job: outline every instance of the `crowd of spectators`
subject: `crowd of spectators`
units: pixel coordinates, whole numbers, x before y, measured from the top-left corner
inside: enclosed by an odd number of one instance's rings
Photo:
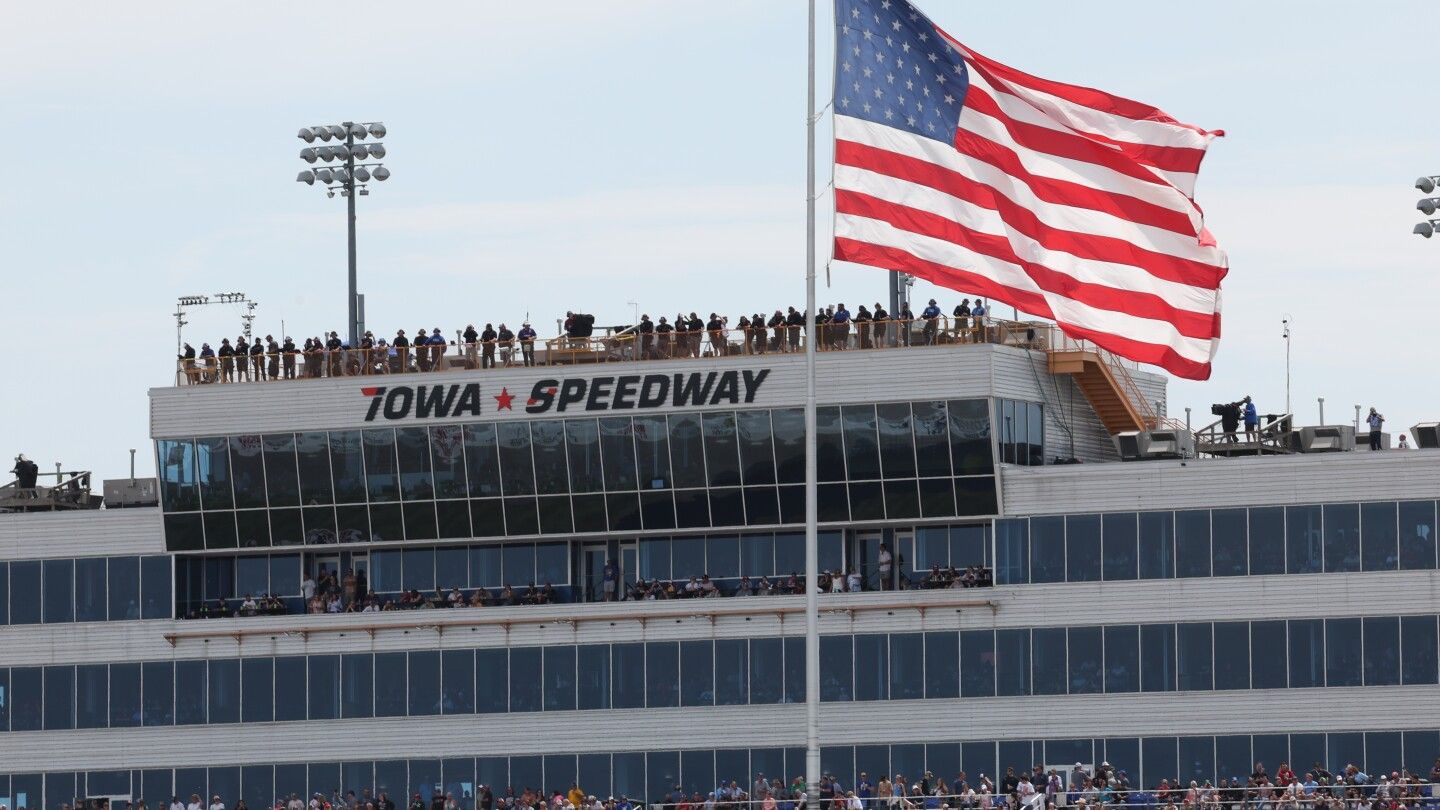
[[[859,773],[855,785],[846,786],[832,774],[824,774],[816,786],[822,810],[1050,810],[1063,807],[1129,807],[1166,810],[1412,810],[1437,804],[1434,788],[1440,783],[1440,762],[1438,758],[1427,779],[1403,769],[1371,776],[1352,763],[1331,772],[1318,761],[1301,774],[1282,762],[1272,776],[1258,761],[1249,777],[1233,776],[1219,781],[1164,778],[1147,792],[1126,771],[1104,762],[1092,769],[1078,762],[1068,773],[1058,769],[1007,767],[998,782],[988,774],[959,772],[950,781],[929,771],[917,776]],[[473,796],[436,791],[427,800],[418,792],[412,793],[404,810],[753,810],[804,810],[808,784],[798,776],[788,782],[757,773],[752,782],[724,781],[703,794],[677,786],[660,797],[639,798],[609,795],[601,798],[572,783],[568,790],[478,785]],[[365,790],[314,794],[307,801],[294,794],[276,798],[270,810],[397,810],[387,790]],[[208,805],[195,793],[185,803],[177,796],[156,802],[155,810],[227,810],[221,796],[213,796]],[[119,810],[103,803],[76,801],[75,810]],[[144,798],[125,803],[124,810],[150,810]],[[238,800],[233,810],[248,810],[244,800]]]
[[[412,337],[400,329],[388,340],[366,330],[354,347],[335,331],[297,343],[289,336],[223,338],[216,347],[204,342],[198,350],[186,342],[179,355],[188,383],[234,382],[436,371],[454,367],[477,368],[536,364],[536,342],[540,341],[562,356],[582,350],[623,359],[652,359],[798,351],[808,317],[791,306],[787,312],[742,314],[734,321],[713,311],[706,320],[693,311],[653,321],[647,313],[636,323],[611,328],[604,338],[594,338],[594,316],[567,311],[560,337],[542,340],[527,320],[518,331],[488,323],[480,331],[471,323],[449,340],[439,327],[417,329]],[[947,316],[932,298],[917,318],[906,303],[893,315],[877,302],[872,309],[862,304],[853,312],[843,303],[819,308],[814,319],[817,350],[865,349],[926,344],[986,341],[988,310],[982,299],[965,299]]]
[[[437,587],[430,594],[413,589],[384,594],[371,592],[365,571],[346,570],[343,574],[323,568],[318,579],[305,574],[299,599],[288,599],[271,594],[257,596],[248,593],[239,599],[216,599],[182,612],[183,617],[193,619],[307,614],[368,613],[398,610],[557,604],[581,600],[573,588],[530,582],[520,588],[507,583],[498,589],[482,588]],[[591,599],[609,601],[651,601],[667,599],[741,597],[804,594],[804,576],[793,571],[787,576],[728,579],[713,578],[707,573],[683,579],[639,579],[622,588],[618,586],[618,571],[613,564],[606,565],[604,588]],[[922,577],[895,576],[891,587],[900,590],[986,587],[993,586],[993,569],[975,565],[962,569],[935,565]],[[861,592],[875,587],[853,568],[848,571],[821,571],[816,580],[820,593]]]

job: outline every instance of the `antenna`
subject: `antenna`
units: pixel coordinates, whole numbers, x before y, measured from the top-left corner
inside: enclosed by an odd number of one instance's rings
[[[1285,414],[1291,414],[1291,364],[1290,359],[1291,351],[1291,335],[1290,324],[1293,319],[1287,312],[1282,319],[1282,337],[1285,342]]]

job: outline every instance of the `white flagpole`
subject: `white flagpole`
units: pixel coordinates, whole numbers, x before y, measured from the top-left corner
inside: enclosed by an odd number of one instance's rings
[[[815,318],[816,311],[816,118],[814,113],[816,100],[816,0],[808,0],[808,74],[806,118],[807,126],[805,366],[806,370],[805,431],[805,568],[806,782],[810,810],[817,810],[819,802],[818,786],[821,768],[819,737],[820,678],[818,620],[817,454],[816,419]]]

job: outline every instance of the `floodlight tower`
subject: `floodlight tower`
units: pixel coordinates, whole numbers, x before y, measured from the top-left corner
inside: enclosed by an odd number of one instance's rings
[[[355,197],[369,195],[368,182],[372,179],[382,182],[390,177],[390,171],[380,163],[356,163],[370,157],[379,161],[386,156],[385,146],[380,140],[386,136],[386,128],[382,122],[345,122],[338,125],[323,125],[299,129],[298,137],[311,145],[318,139],[323,143],[336,142],[334,146],[304,147],[299,156],[309,164],[339,162],[333,169],[328,166],[300,172],[296,180],[313,186],[317,180],[327,189],[327,197],[333,198],[337,191],[347,200],[348,271],[348,340],[351,347],[358,346],[361,329],[356,264],[356,226]],[[368,143],[363,142],[367,137],[376,139]]]
[[[1434,216],[1440,207],[1440,197],[1427,197],[1417,201],[1416,208],[1428,218]],[[1431,218],[1414,226],[1412,233],[1420,235],[1428,239],[1440,228],[1440,219]],[[1440,176],[1422,176],[1415,181],[1415,188],[1426,195],[1432,194],[1440,183]]]

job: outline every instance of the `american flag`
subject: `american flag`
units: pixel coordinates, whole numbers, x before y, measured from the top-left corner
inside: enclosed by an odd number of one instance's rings
[[[835,131],[835,259],[909,273],[942,286],[998,300],[1039,316],[1053,318],[1066,333],[1137,361],[1158,365],[1183,378],[1208,379],[1220,332],[1220,283],[1227,271],[1227,259],[1207,230],[1192,194],[1199,166],[1211,139],[1224,133],[1186,125],[1153,107],[1092,89],[1037,78],[991,60],[958,43],[905,0],[836,0]]]

